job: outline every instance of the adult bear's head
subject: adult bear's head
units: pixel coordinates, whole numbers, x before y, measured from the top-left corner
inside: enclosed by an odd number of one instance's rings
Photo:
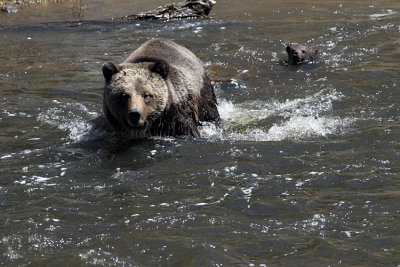
[[[111,63],[104,64],[102,68],[103,73],[106,83],[104,91],[103,107],[103,111],[105,118],[116,131],[129,131],[134,133],[139,136],[144,135],[149,124],[158,118],[165,109],[167,104],[168,96],[168,89],[166,81],[168,78],[169,67],[167,62],[160,60],[155,62],[125,63],[118,65]]]

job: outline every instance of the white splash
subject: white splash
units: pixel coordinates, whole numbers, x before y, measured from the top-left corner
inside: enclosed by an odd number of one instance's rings
[[[316,117],[310,116],[304,117],[293,117],[289,119],[289,121],[284,122],[281,124],[276,124],[269,129],[267,133],[267,139],[271,141],[278,141],[286,139],[290,139],[309,138],[315,136],[320,136],[325,137],[331,134],[340,134],[344,132],[344,128],[348,125],[350,125],[353,120],[348,118],[342,119],[336,116],[329,117]]]
[[[221,118],[224,122],[222,128],[209,123],[200,129],[203,137],[227,140],[262,141],[298,140],[315,137],[325,137],[331,135],[339,135],[345,133],[349,126],[353,123],[354,119],[350,118],[342,118],[338,116],[331,115],[334,101],[340,101],[344,96],[333,89],[326,89],[302,98],[292,99],[288,99],[284,101],[278,101],[266,102],[256,101],[237,104],[222,100],[219,101],[219,110]],[[271,126],[267,126],[264,121],[275,121]]]
[[[56,184],[55,182],[51,183],[48,182],[51,180],[53,180],[59,178],[59,176],[46,177],[35,175],[28,177],[24,175],[21,180],[15,180],[14,183],[20,185],[27,185],[31,186],[34,185],[51,186],[55,186]]]
[[[391,9],[387,9],[387,11],[386,9],[387,13],[375,14],[370,15],[368,16],[372,19],[378,19],[384,17],[390,16],[398,13],[396,12]]]
[[[56,104],[61,105],[58,107],[51,108],[42,112],[38,116],[38,121],[54,126],[61,130],[68,132],[68,139],[74,142],[85,140],[87,138],[87,134],[92,124],[87,119],[94,119],[98,113],[89,111],[83,104],[79,103],[61,103],[57,102]]]

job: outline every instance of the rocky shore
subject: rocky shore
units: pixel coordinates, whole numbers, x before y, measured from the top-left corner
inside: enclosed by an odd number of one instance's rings
[[[3,12],[12,14],[17,12],[22,8],[33,5],[49,3],[62,2],[65,0],[0,0],[0,11]]]

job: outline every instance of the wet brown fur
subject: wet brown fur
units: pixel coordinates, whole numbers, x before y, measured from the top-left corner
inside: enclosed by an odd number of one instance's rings
[[[162,39],[155,39],[146,43],[133,52],[122,64],[118,65],[107,63],[103,70],[106,80],[106,86],[104,94],[103,113],[106,129],[109,129],[128,138],[140,138],[150,136],[170,136],[177,137],[188,136],[199,137],[200,135],[198,128],[200,121],[219,121],[219,115],[217,107],[217,102],[211,82],[204,69],[202,62],[188,50],[170,41]],[[120,118],[116,118],[113,114],[110,109],[119,109],[114,106],[111,107],[106,95],[106,91],[115,74],[129,67],[148,63],[151,73],[143,75],[156,75],[157,79],[163,79],[167,89],[167,96],[165,108],[158,114],[154,116],[150,113],[143,117],[146,122],[145,127],[136,129],[131,129],[122,123]],[[161,61],[167,64],[159,64],[155,67],[156,63]],[[158,88],[153,91],[157,92]]]
[[[288,54],[288,64],[291,65],[313,62],[317,59],[317,56],[318,50],[313,50],[306,46],[302,45],[295,45],[293,46],[287,45],[286,50]]]

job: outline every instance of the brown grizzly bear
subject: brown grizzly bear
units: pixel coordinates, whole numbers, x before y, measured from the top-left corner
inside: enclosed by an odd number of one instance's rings
[[[198,126],[201,121],[219,121],[219,116],[216,98],[209,78],[201,61],[189,50],[171,41],[163,39],[153,39],[143,44],[138,48],[121,64],[107,63],[103,65],[102,69],[106,84],[104,89],[103,106],[103,114],[100,119],[100,127],[104,130],[119,134],[128,139],[152,136],[169,136],[178,137],[187,136],[200,137]]]
[[[287,45],[286,50],[288,54],[288,64],[291,65],[313,62],[316,60],[317,56],[318,50],[312,50],[308,47],[303,45],[295,45],[293,46]]]

